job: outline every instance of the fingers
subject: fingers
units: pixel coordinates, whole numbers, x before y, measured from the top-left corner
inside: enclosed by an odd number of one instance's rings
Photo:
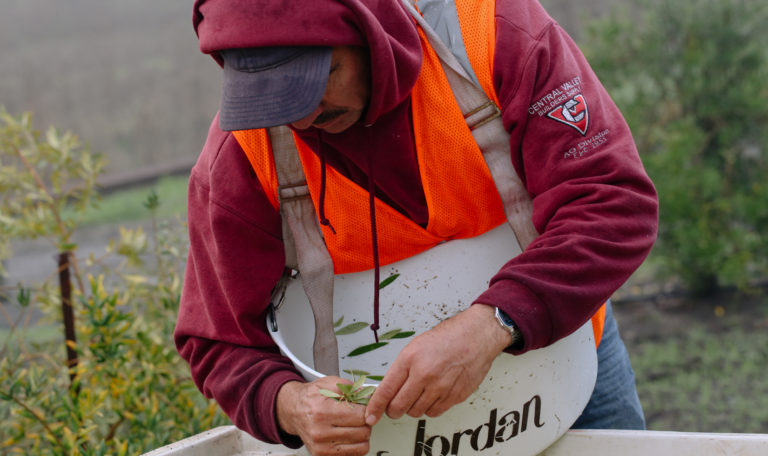
[[[320,388],[338,392],[337,383],[349,383],[349,381],[336,377],[325,377],[306,384],[289,385],[284,394],[291,395],[291,399],[284,402],[287,409],[284,413],[290,418],[285,421],[293,425],[286,429],[294,429],[312,455],[317,456],[331,455],[354,456],[364,456],[369,452],[370,427],[365,424],[365,407],[335,400],[320,394]],[[281,389],[278,400],[283,392]]]
[[[433,389],[422,389],[418,394],[409,396],[405,395],[402,396],[398,395],[392,402],[388,408],[387,412],[390,417],[397,418],[401,417],[406,414],[412,417],[417,418],[423,415],[426,410],[431,407],[434,402],[440,398]]]
[[[366,408],[365,412],[367,425],[372,426],[377,423],[394,397],[400,390],[407,379],[408,373],[407,369],[403,368],[400,363],[396,360],[387,372],[386,376],[377,387]]]
[[[444,396],[432,403],[430,407],[425,410],[424,414],[431,418],[439,417],[453,406],[464,401],[471,394],[471,390],[466,388],[459,382],[455,382],[447,395]]]
[[[405,356],[396,360],[373,395],[366,410],[366,423],[370,426],[374,425],[385,412],[391,419],[397,419],[406,414],[413,417],[418,417],[422,416],[437,403],[450,402],[448,395],[454,386],[454,376],[450,375],[441,376],[429,367],[419,366],[412,364],[409,357]]]
[[[306,426],[300,436],[312,456],[338,455],[347,456],[363,456],[368,453],[371,428],[365,424],[363,406],[340,402],[324,397],[322,411],[316,410],[311,415]]]
[[[323,447],[311,450],[311,454],[315,456],[325,456],[329,455],[338,456],[363,456],[368,454],[369,450],[369,446],[368,441],[354,444],[334,444],[327,447]]]
[[[311,419],[312,424],[307,427],[301,437],[303,442],[314,456],[336,455],[351,456],[362,456],[368,454],[371,428],[365,424],[364,413],[364,407],[336,401],[325,397],[323,411],[315,414]]]
[[[412,368],[409,372],[409,377],[405,383],[390,402],[386,409],[386,413],[390,418],[397,419],[406,414],[412,417],[417,418],[426,414],[428,410],[439,410],[443,412],[460,401],[453,400],[455,386],[454,377],[450,375],[438,376],[431,370],[422,371]]]
[[[424,390],[416,401],[404,412],[410,416],[416,418],[426,415],[431,417],[440,416],[427,413],[431,410],[438,410],[434,408],[440,404],[451,404],[444,408],[438,408],[443,412],[456,403],[450,400],[453,386],[453,382],[448,379],[441,379],[431,388]]]
[[[368,439],[370,435],[370,428],[366,426],[360,427],[356,427],[336,426],[335,424],[325,423],[326,425],[311,426],[305,429],[301,436],[307,446],[350,444],[362,443]]]
[[[425,415],[432,417],[441,415],[451,407],[467,399],[479,386],[495,358],[504,347],[504,342],[497,333],[488,330],[488,326],[495,329],[497,325],[490,306],[472,306],[467,310],[441,323],[434,328],[414,338],[397,357],[374,394],[366,410],[366,423],[372,427],[384,413],[395,420],[406,414],[415,418]],[[485,338],[478,342],[478,336]],[[502,332],[501,336],[509,336]]]
[[[431,396],[419,382],[407,382],[400,390],[390,402],[386,409],[387,415],[393,419],[398,419],[407,413],[411,415],[412,407],[423,397],[422,403],[432,400],[426,396]],[[411,416],[421,416],[415,414]]]
[[[304,440],[305,445],[309,451],[313,456],[337,455],[348,456],[363,456],[368,454],[370,448],[369,443],[369,434],[366,438],[355,441],[350,441],[346,440],[340,441],[331,440],[327,441],[320,441]]]

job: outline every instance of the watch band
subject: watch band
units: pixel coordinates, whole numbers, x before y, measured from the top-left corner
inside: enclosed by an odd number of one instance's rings
[[[495,316],[498,321],[503,328],[509,332],[512,338],[512,342],[508,347],[521,348],[523,339],[522,334],[512,319],[503,311],[497,307],[495,310]]]

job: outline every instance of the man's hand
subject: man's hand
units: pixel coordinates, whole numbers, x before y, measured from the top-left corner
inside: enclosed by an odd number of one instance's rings
[[[374,425],[385,411],[390,418],[397,419],[406,414],[413,417],[427,416],[438,417],[454,405],[463,401],[476,390],[490,368],[493,361],[511,342],[511,336],[495,319],[493,307],[476,303],[468,309],[453,317],[440,323],[434,328],[416,337],[403,349],[387,372],[367,406],[365,414],[367,425]]]
[[[324,377],[309,383],[291,382],[287,383],[279,390],[277,398],[277,413],[278,423],[285,432],[300,437],[312,456],[336,455],[347,456],[362,456],[368,453],[371,428],[365,422],[365,406],[344,402],[340,402],[322,395],[318,390],[325,389],[338,392],[337,383],[352,383],[347,380],[336,377]]]

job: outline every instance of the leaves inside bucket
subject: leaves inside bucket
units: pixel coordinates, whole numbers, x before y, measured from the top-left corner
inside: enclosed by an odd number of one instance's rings
[[[397,279],[400,275],[398,272],[397,274],[393,274],[388,277],[384,280],[380,282],[379,287],[379,289],[383,289],[385,287],[389,285]]]
[[[416,333],[413,331],[403,331],[399,328],[387,332],[379,336],[379,340],[401,339],[410,337]]]
[[[369,326],[369,323],[365,322],[355,322],[341,328],[335,331],[336,336],[342,335],[346,335],[355,333]]]
[[[376,343],[364,345],[355,349],[350,352],[347,356],[351,357],[358,356],[376,349],[384,346],[388,344],[388,342],[378,342]]]

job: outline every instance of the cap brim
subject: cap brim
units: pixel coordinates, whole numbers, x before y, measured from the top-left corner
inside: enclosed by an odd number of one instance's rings
[[[331,48],[310,48],[293,58],[276,65],[271,65],[259,70],[241,70],[225,61],[223,76],[223,88],[219,119],[219,125],[222,130],[230,131],[263,128],[288,124],[306,117],[318,107],[324,94],[329,75],[331,58]]]

